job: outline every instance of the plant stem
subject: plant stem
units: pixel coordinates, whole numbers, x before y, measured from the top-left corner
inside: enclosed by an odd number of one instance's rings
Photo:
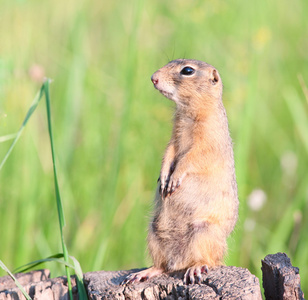
[[[65,244],[63,230],[65,223],[63,208],[61,200],[60,194],[57,177],[57,171],[56,167],[54,149],[52,129],[51,122],[50,101],[49,92],[49,79],[47,79],[44,83],[44,88],[46,103],[48,126],[50,140],[52,157],[54,176],[55,189],[57,206],[59,222],[60,229],[61,241],[63,252],[64,259],[68,264],[69,262],[69,257],[66,245]],[[70,271],[68,266],[65,266],[68,284],[68,288],[70,297],[71,300],[73,299],[72,290],[71,280],[70,275]]]

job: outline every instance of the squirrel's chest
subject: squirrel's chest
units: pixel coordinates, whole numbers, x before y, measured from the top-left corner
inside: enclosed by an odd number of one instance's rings
[[[183,126],[176,128],[175,133],[174,139],[175,143],[175,148],[176,152],[178,155],[182,155],[188,151],[193,147],[194,147],[194,140],[195,142],[193,126],[190,126],[186,124],[186,126]]]

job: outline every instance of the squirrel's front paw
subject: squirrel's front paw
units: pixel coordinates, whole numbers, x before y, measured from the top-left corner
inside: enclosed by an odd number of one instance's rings
[[[164,197],[166,193],[166,190],[168,186],[169,180],[170,178],[169,173],[163,172],[162,171],[159,178],[160,184],[160,193],[162,197]]]
[[[163,173],[160,175],[161,189],[163,191],[165,189],[168,184],[169,180],[169,174],[167,173]]]
[[[166,189],[167,194],[171,194],[181,185],[183,180],[186,175],[185,173],[179,173],[175,171],[171,176],[167,186]]]
[[[164,198],[168,195],[168,189],[170,182],[170,180],[175,168],[175,165],[173,161],[169,167],[168,168],[166,163],[163,167],[162,167],[159,179],[160,183],[160,193],[163,199]]]

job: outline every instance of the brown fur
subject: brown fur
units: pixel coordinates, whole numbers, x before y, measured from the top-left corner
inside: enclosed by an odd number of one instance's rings
[[[176,103],[173,132],[163,159],[155,200],[155,207],[152,220],[149,225],[148,240],[148,248],[154,264],[151,268],[130,275],[124,280],[123,284],[141,281],[164,272],[183,270],[187,270],[184,279],[185,283],[192,283],[200,281],[200,273],[205,272],[207,268],[223,264],[223,258],[227,248],[226,240],[236,224],[238,213],[238,205],[237,186],[235,176],[232,142],[229,133],[227,117],[222,101],[222,83],[217,70],[212,66],[201,61],[181,59],[172,61],[153,74],[152,78],[155,88],[168,98]],[[192,75],[182,73],[185,67],[189,67],[194,70]]]
[[[155,198],[155,209],[153,219],[149,226],[148,241],[148,248],[154,263],[154,267],[169,271],[176,271],[198,265],[206,265],[210,267],[223,264],[223,257],[227,247],[226,239],[233,229],[237,220],[238,206],[237,187],[235,177],[232,143],[229,133],[227,117],[222,101],[222,82],[216,69],[206,63],[194,60],[174,60],[153,74],[152,79],[156,88],[176,103],[176,108],[172,136],[165,153],[161,169],[160,181]],[[192,67],[196,72],[191,76],[180,75],[181,70],[186,66]],[[170,186],[180,184],[173,192],[167,192],[165,186]]]

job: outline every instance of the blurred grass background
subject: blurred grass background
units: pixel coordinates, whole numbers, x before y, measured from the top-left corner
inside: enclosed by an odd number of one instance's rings
[[[51,92],[53,124],[60,185],[67,225],[65,232],[69,254],[78,258],[84,271],[125,269],[150,265],[146,252],[146,230],[163,152],[170,136],[173,104],[154,90],[150,78],[151,74],[173,58],[193,58],[203,60],[218,68],[224,83],[224,102],[227,110],[234,146],[240,201],[240,218],[235,232],[229,240],[229,253],[226,259],[226,264],[245,267],[260,277],[261,259],[270,253],[286,252],[294,265],[299,267],[303,286],[307,295],[308,277],[308,90],[308,2],[304,0],[284,1],[214,1],[115,1],[55,0],[51,1],[1,0],[0,8],[0,137],[17,131],[39,87],[42,75],[52,78]],[[54,196],[52,165],[44,104],[41,103],[0,174],[0,259],[12,269],[26,263],[57,253],[61,249]],[[63,274],[63,267],[48,263],[54,277]],[[0,161],[4,156],[11,142],[1,142],[0,147]]]

